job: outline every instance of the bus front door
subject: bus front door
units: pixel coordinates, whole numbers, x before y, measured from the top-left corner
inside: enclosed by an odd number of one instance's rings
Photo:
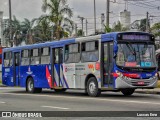
[[[20,60],[20,53],[19,52],[15,52],[13,55],[13,76],[14,86],[19,86],[20,84],[20,75],[19,77],[20,71],[18,70],[20,70],[19,66]]]
[[[59,88],[63,87],[63,69],[62,71],[63,67],[62,65],[63,59],[63,48],[53,48],[52,51],[52,73],[53,87],[54,88],[61,87]]]
[[[102,55],[101,59],[102,57],[101,62],[102,63],[101,66],[102,64],[101,69],[101,75],[103,80],[102,84],[102,88],[103,87],[113,88],[113,78],[111,72],[112,74],[113,64],[113,42],[104,42],[106,43],[102,43],[102,50],[101,50],[102,52],[101,57]]]

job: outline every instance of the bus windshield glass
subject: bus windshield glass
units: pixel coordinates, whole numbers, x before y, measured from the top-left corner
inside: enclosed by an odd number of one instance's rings
[[[118,66],[125,67],[156,67],[155,53],[155,49],[153,44],[149,44],[145,43],[146,44],[138,43],[131,43],[127,42],[129,43],[119,43],[118,46],[118,51],[116,59],[116,63]]]

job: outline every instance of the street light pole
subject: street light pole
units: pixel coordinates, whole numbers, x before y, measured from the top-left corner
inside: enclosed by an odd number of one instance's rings
[[[9,30],[10,34],[10,39],[9,37],[11,44],[11,48],[13,46],[12,37],[12,19],[11,6],[11,0],[9,0],[9,26],[10,32]]]
[[[96,5],[95,0],[94,1],[94,23],[95,35],[96,33]]]
[[[107,0],[106,3],[106,26],[109,27],[109,14],[110,10],[109,12],[110,8],[110,0]]]

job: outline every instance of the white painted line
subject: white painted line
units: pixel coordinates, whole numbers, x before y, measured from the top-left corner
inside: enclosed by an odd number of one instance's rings
[[[1,87],[0,90],[11,90],[9,89],[14,90],[18,90],[23,88],[12,88],[8,87],[10,88],[6,87]]]
[[[90,100],[94,101],[92,100],[101,101],[116,102],[126,103],[130,103],[145,104],[160,105],[160,102],[156,102],[152,101],[153,102],[143,101],[136,101],[128,100],[124,100],[118,99],[120,100],[116,99],[117,100],[113,99],[104,99],[106,98],[102,99],[100,98],[86,97],[73,97],[67,96],[53,95],[44,95],[40,94],[42,95],[34,94],[27,94],[13,93],[0,93],[0,94],[9,95],[24,96],[32,96],[36,97],[34,96],[43,97],[57,98],[70,99],[76,99],[81,100],[79,99],[84,100]]]
[[[67,109],[71,109],[69,108],[58,107],[52,106],[40,106],[43,107],[47,108],[60,109],[64,109],[62,110]]]
[[[2,102],[2,104],[7,102],[4,102],[0,101],[0,105]]]

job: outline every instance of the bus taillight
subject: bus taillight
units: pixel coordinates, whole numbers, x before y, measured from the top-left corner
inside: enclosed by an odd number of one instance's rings
[[[100,70],[100,62],[96,62],[95,66],[96,70]]]

